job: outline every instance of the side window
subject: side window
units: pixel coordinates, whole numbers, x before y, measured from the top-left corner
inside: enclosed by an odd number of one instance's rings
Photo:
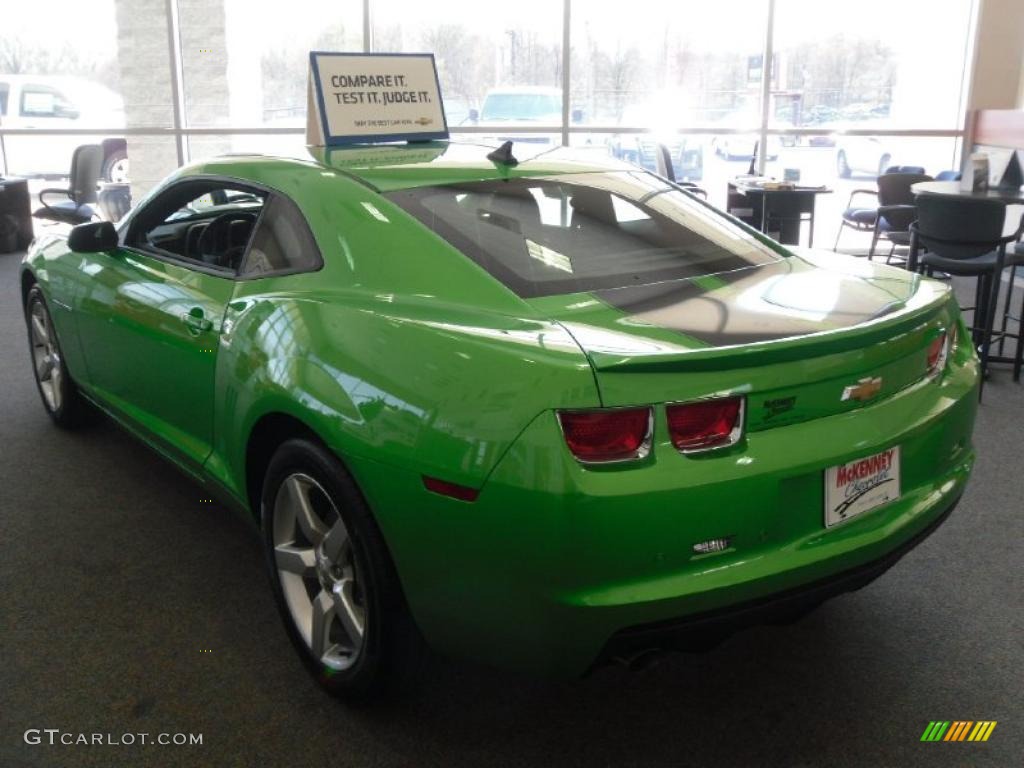
[[[265,274],[287,272],[314,271],[322,266],[322,259],[314,238],[302,214],[294,203],[281,195],[274,195],[270,200],[260,221],[240,273],[241,277],[258,277]]]
[[[205,180],[180,182],[146,205],[133,219],[125,242],[127,246],[200,264],[210,268],[233,272],[238,270],[264,205],[266,194],[261,191]]]
[[[6,83],[0,83],[0,116],[3,116],[7,114],[7,109],[9,90],[9,85]]]
[[[76,107],[58,91],[46,86],[27,86],[22,89],[20,108],[20,115],[24,117],[37,117],[76,118],[80,115]]]

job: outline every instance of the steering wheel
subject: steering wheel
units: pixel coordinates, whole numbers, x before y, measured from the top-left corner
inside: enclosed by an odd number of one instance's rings
[[[234,222],[247,221],[254,224],[257,218],[255,213],[247,211],[231,211],[217,215],[203,230],[196,245],[199,259],[205,263],[223,267],[233,268],[235,259],[240,257],[244,252],[246,244],[232,246],[230,236],[231,226]]]

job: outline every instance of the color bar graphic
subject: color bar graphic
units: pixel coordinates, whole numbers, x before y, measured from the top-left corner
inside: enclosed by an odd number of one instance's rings
[[[926,742],[946,741],[951,742],[973,741],[977,742],[988,741],[998,721],[930,721],[923,733],[920,740]]]

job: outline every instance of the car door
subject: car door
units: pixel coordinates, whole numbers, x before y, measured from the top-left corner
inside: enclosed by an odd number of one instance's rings
[[[78,305],[78,328],[93,394],[192,468],[200,466],[209,454],[213,438],[215,369],[224,312],[233,294],[236,274],[263,206],[265,192],[232,182],[205,179],[178,181],[139,209],[121,230],[121,245],[116,251],[97,254],[88,261],[89,274]]]

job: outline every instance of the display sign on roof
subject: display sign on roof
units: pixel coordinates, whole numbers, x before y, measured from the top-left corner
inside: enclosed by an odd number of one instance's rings
[[[328,146],[386,141],[420,141],[449,138],[433,53],[346,53],[314,51],[310,53],[307,125],[307,143],[314,146]]]

